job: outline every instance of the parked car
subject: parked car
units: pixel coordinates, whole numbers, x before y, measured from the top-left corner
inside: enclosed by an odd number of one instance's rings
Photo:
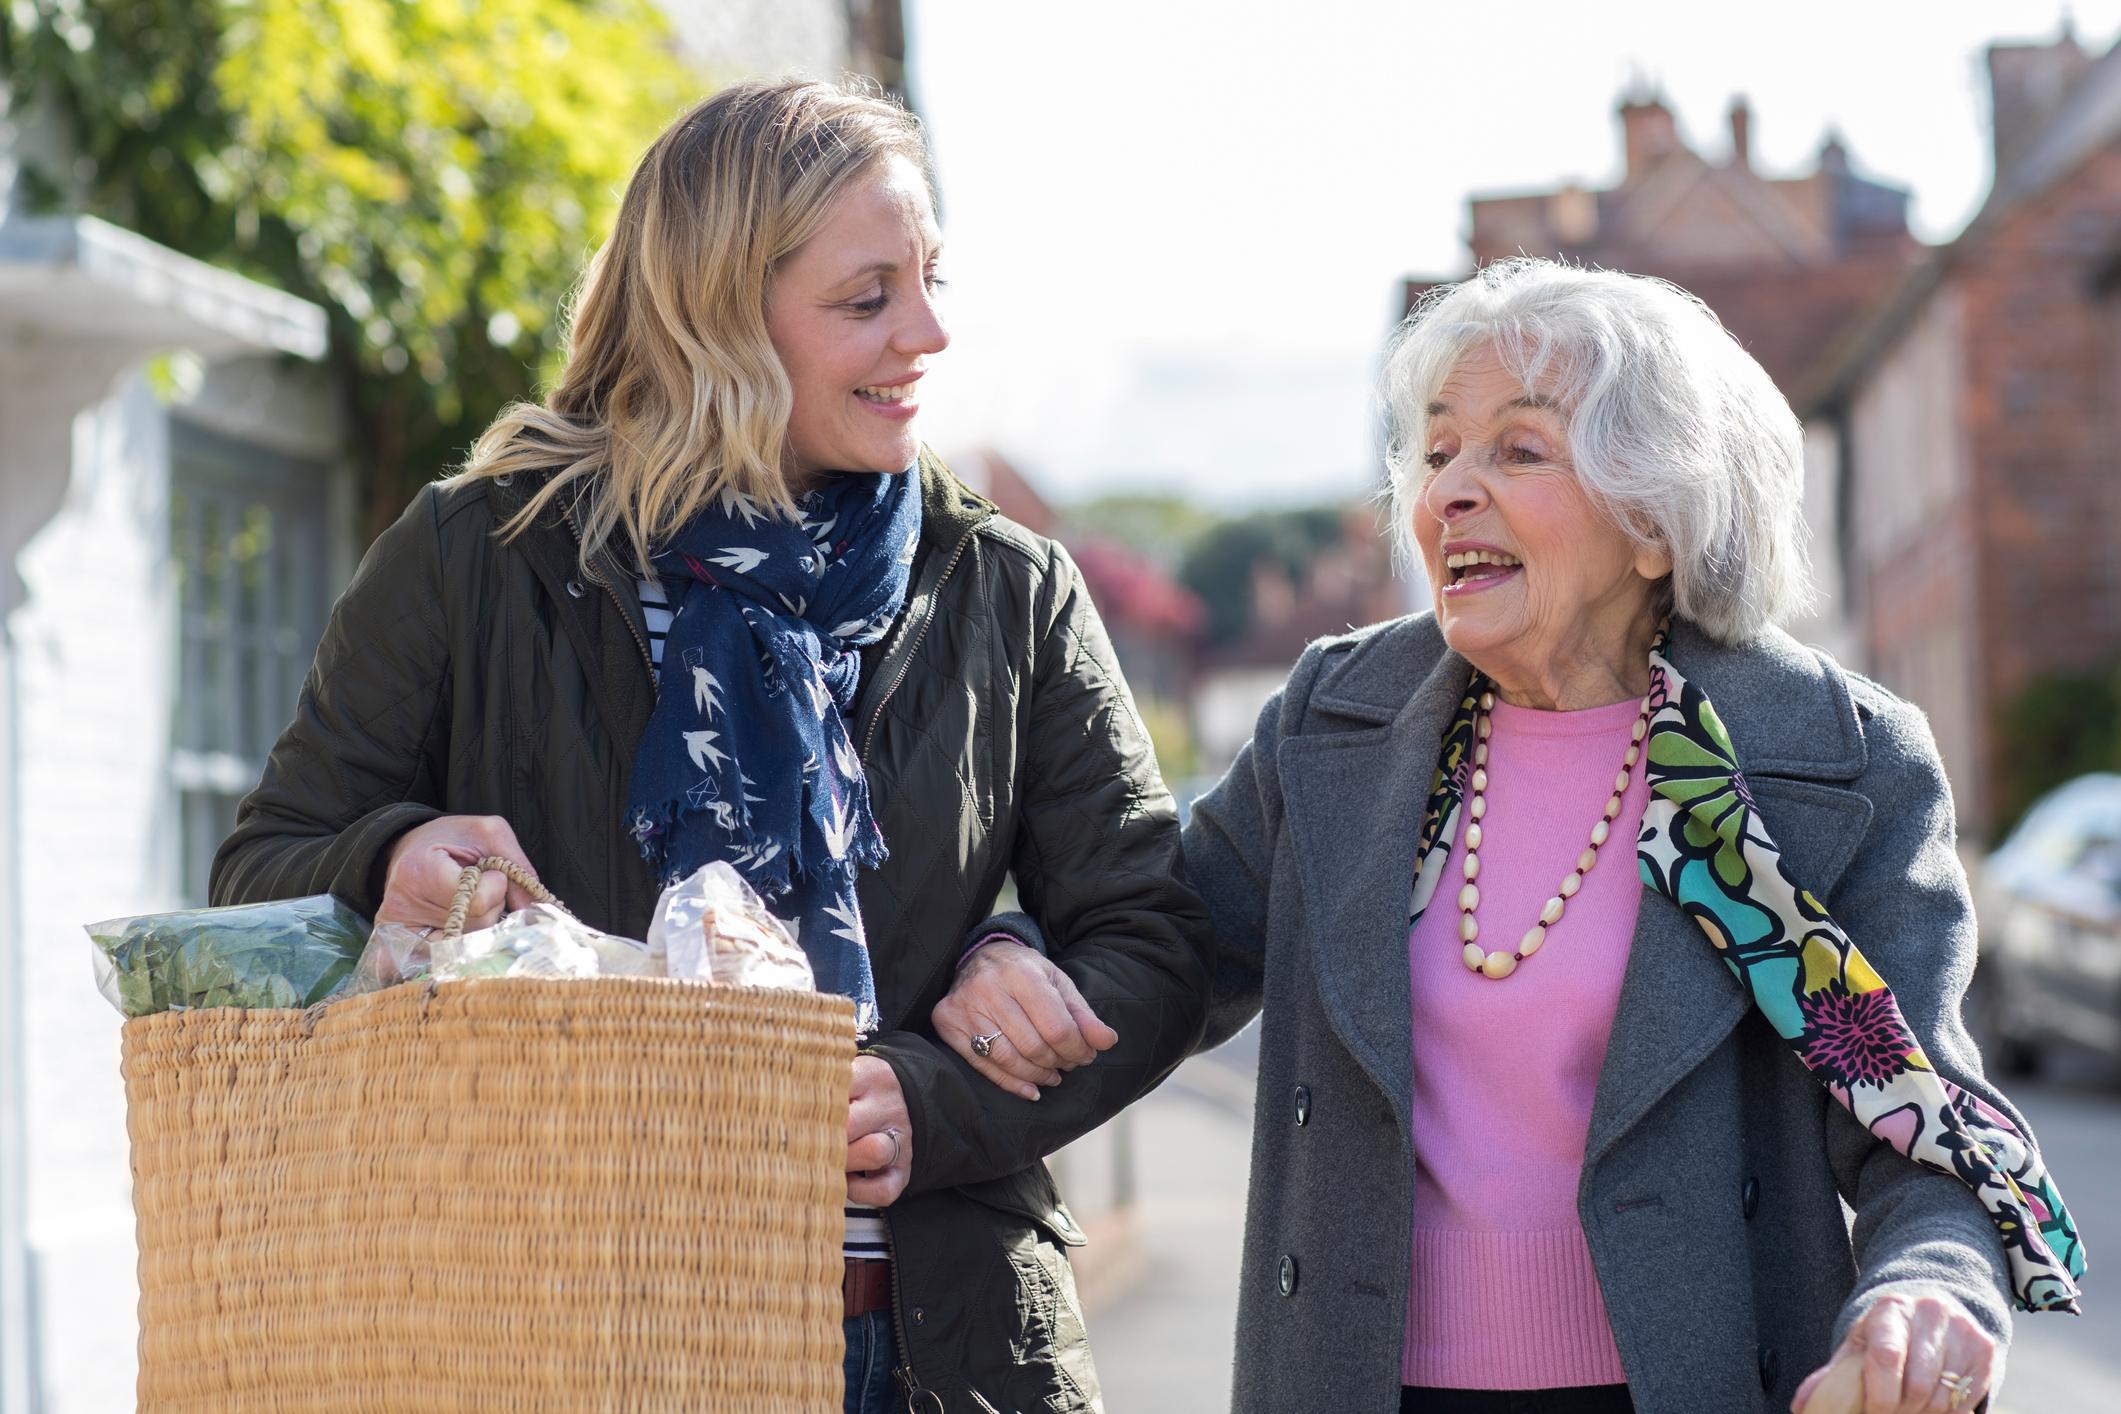
[[[2076,778],[2038,800],[1983,868],[1977,901],[1983,949],[1974,991],[1975,1019],[1993,1063],[2007,1073],[2029,1073],[2058,1044],[2094,1051],[2121,1062],[2121,775],[2100,773]]]

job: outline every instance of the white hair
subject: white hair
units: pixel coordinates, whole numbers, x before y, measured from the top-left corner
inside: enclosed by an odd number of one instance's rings
[[[1637,543],[1661,548],[1671,556],[1670,607],[1716,640],[1736,644],[1807,606],[1812,594],[1802,508],[1803,454],[1801,426],[1774,382],[1700,300],[1666,281],[1529,258],[1493,262],[1463,282],[1431,291],[1408,316],[1392,343],[1383,374],[1392,512],[1402,551],[1411,551],[1413,518],[1425,487],[1428,409],[1453,371],[1471,355],[1490,349],[1526,389],[1558,403],[1576,471],[1588,498]]]

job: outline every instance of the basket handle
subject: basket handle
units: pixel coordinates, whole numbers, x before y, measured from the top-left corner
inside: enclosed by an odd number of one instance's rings
[[[498,871],[541,903],[557,908],[572,917],[572,912],[538,880],[521,866],[509,859],[492,855],[482,857],[462,870],[449,913],[439,933],[444,940],[453,941],[462,936],[472,899],[485,872]]]

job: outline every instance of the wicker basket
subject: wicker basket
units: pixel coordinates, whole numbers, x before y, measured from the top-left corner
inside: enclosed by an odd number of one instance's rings
[[[141,1411],[778,1410],[836,1411],[842,1403],[841,1252],[846,1099],[853,1044],[852,1005],[840,997],[615,977],[586,982],[509,979],[402,986],[303,1012],[207,1010],[144,1017],[125,1025],[124,1056],[140,1253]]]

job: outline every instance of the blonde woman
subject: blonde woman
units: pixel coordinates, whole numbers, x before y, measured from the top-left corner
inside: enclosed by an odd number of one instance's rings
[[[871,1026],[850,1079],[846,1409],[1093,1409],[1099,1395],[1063,1249],[1082,1240],[1040,1159],[1150,1088],[1194,1043],[1204,1022],[1204,906],[1179,879],[1176,817],[1095,612],[1065,551],[1004,519],[921,448],[916,433],[922,375],[949,343],[936,303],[940,249],[919,125],[895,103],[828,84],[785,83],[730,88],[680,118],[646,153],[579,292],[565,371],[545,400],[504,410],[457,477],[427,488],[373,547],[333,616],[295,714],[215,864],[216,903],[331,891],[382,921],[440,923],[462,864],[495,853],[527,865],[596,927],[641,936],[662,883],[715,859],[730,862],[794,923],[824,985],[852,995]],[[1060,966],[1031,1003],[1080,1020],[1029,1081],[997,1088],[939,1041],[929,1019],[1010,872]],[[518,902],[495,873],[474,901],[479,922]]]

